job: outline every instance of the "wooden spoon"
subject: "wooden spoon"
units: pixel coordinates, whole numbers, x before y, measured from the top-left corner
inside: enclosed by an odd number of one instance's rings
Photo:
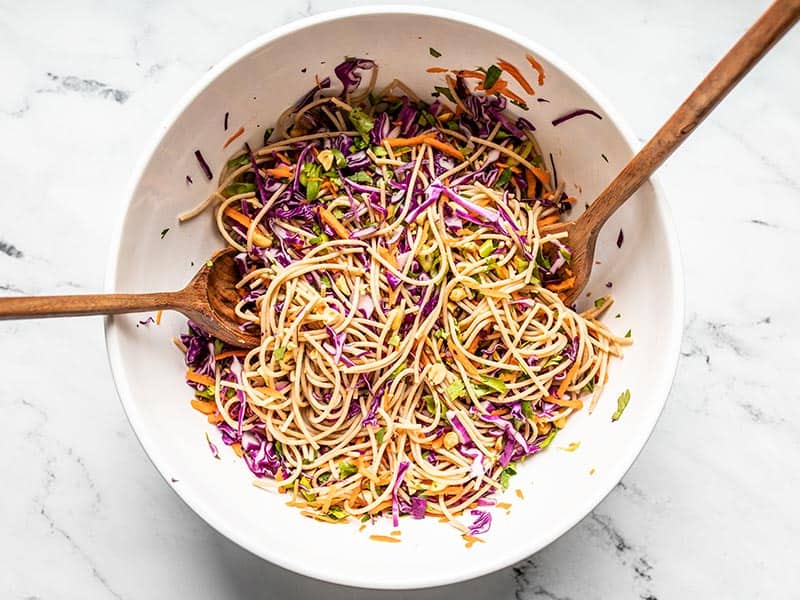
[[[543,233],[549,234],[565,231],[572,251],[571,269],[575,277],[574,286],[563,295],[566,305],[574,303],[587,284],[594,261],[595,247],[599,231],[612,214],[634,193],[761,58],[796,22],[800,16],[800,0],[776,0],[710,72],[648,143],[640,150],[579,218],[575,221],[559,223],[543,228]]]
[[[240,299],[235,287],[240,278],[234,262],[235,249],[229,248],[217,253],[204,265],[184,289],[174,292],[135,294],[109,294],[0,298],[0,320],[7,319],[77,316],[142,312],[164,310],[175,310],[182,313],[210,334],[229,344],[239,347],[251,348],[259,344],[259,337],[245,333],[238,327],[243,323],[233,310]]]

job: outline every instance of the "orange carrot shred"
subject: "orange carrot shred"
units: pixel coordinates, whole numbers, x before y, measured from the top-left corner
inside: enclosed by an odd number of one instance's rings
[[[247,351],[241,350],[229,350],[216,355],[214,356],[215,360],[220,360],[232,357],[243,357],[247,355]]]
[[[191,370],[187,370],[185,376],[186,379],[192,382],[207,386],[214,386],[215,382],[213,378],[201,374]]]
[[[444,73],[448,71],[448,69],[440,67],[431,67],[427,69],[426,68],[426,72],[431,73]]]
[[[155,321],[157,325],[160,325],[163,314],[163,312],[164,311],[160,310],[156,312]]]
[[[543,68],[541,64],[531,55],[527,53],[526,58],[532,67],[537,71],[538,75],[538,85],[541,86],[544,84],[545,77],[545,73]]]
[[[323,207],[319,207],[319,212],[321,219],[330,226],[341,239],[349,239],[350,233],[347,229],[330,211]]]
[[[395,537],[380,535],[371,534],[369,537],[370,540],[376,541],[394,543],[399,543],[402,541]]]
[[[231,143],[243,134],[245,130],[244,127],[240,127],[237,131],[228,138],[223,147],[223,148],[227,148]]]
[[[196,410],[202,414],[209,415],[216,411],[216,404],[212,402],[203,401],[195,399],[191,400],[191,406]]]
[[[497,65],[515,79],[525,91],[530,95],[534,95],[534,91],[531,85],[514,65],[502,59],[499,59]]]

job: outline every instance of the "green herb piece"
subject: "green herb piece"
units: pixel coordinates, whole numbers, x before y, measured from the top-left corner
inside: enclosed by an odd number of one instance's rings
[[[161,239],[164,239],[165,235],[168,233],[170,228],[166,228],[162,230],[160,236]]]
[[[265,147],[268,143],[268,142],[274,131],[274,128],[268,128],[264,131],[263,140],[263,144]]]
[[[517,474],[515,467],[511,463],[500,473],[499,481],[503,490],[507,490],[508,489],[510,477]]]
[[[460,379],[456,379],[446,389],[448,396],[450,400],[454,400],[460,397],[466,396],[466,390],[465,386],[464,381]]]
[[[443,328],[438,328],[434,333],[434,338],[440,339],[444,340],[448,338],[448,334],[446,330]]]
[[[340,520],[344,519],[348,517],[348,513],[342,508],[338,506],[331,506],[327,514],[330,517],[336,520]]]
[[[367,148],[369,144],[368,139],[361,137],[359,137],[354,139],[352,148],[356,150],[363,150]]]
[[[313,245],[318,245],[325,242],[329,242],[330,238],[326,233],[322,232],[317,236],[309,239],[309,243]]]
[[[345,462],[343,462],[338,465],[339,475],[339,479],[344,479],[358,472],[358,467],[352,464]]]
[[[321,288],[331,288],[332,286],[331,281],[328,275],[324,274],[320,276],[320,282]]]
[[[549,446],[557,434],[559,430],[557,428],[553,427],[545,438],[539,445],[540,449],[544,449]]]
[[[630,338],[632,334],[632,332],[630,328],[626,333],[624,337],[626,338]]]
[[[246,183],[238,182],[236,183],[232,183],[225,187],[223,191],[226,197],[230,197],[241,194],[253,192],[257,189],[254,183]]]
[[[372,150],[376,157],[384,157],[388,155],[388,153],[384,147],[380,146],[374,146],[373,145]]]
[[[206,386],[203,391],[195,391],[195,397],[205,400],[215,400],[215,386]]]
[[[537,167],[542,168],[544,165],[543,157],[538,155],[534,155],[536,156],[531,157],[530,161],[533,165]]]
[[[430,47],[429,50],[430,55],[435,58],[439,58],[443,55],[441,53],[432,47]]]
[[[223,352],[224,344],[219,340],[214,340],[214,351],[215,355],[221,354]]]
[[[346,158],[342,152],[336,149],[331,150],[334,158],[334,163],[336,167],[342,168],[346,166],[347,162]]]
[[[606,298],[602,297],[598,298],[594,301],[594,306],[597,308],[601,308],[606,302]]]
[[[278,346],[273,352],[273,358],[277,361],[281,361],[284,359],[286,352],[287,348],[284,346]]]
[[[617,399],[617,410],[613,414],[611,418],[612,422],[616,421],[621,417],[629,402],[630,398],[630,390],[626,389]]]
[[[318,483],[323,484],[329,480],[331,476],[331,472],[327,472],[325,473],[324,473],[318,477]]]
[[[354,127],[361,135],[362,139],[366,140],[374,125],[374,119],[365,113],[359,108],[354,108],[348,115],[349,120]]]
[[[584,386],[583,391],[588,392],[593,392],[595,385],[594,381],[592,380],[591,380]]]
[[[250,160],[247,154],[242,155],[232,159],[227,162],[228,169],[234,170],[238,168],[247,164],[250,164]]]
[[[486,258],[494,252],[495,248],[491,240],[487,240],[478,248],[478,253],[482,258]]]
[[[350,180],[355,182],[362,183],[367,183],[372,184],[373,180],[371,176],[365,171],[359,171],[349,176]]]
[[[395,347],[399,346],[401,339],[399,335],[398,334],[394,334],[389,338],[388,343],[390,345]]]
[[[498,67],[496,65],[492,64],[487,70],[485,79],[483,85],[484,90],[488,90],[492,88],[502,74],[502,70]]]
[[[213,261],[210,259],[208,259],[205,264],[209,267],[213,266]]]
[[[299,490],[301,494],[307,502],[312,502],[317,499],[316,498],[316,494],[315,494],[304,489],[300,488],[300,490]]]
[[[606,155],[601,153],[601,156],[606,163],[608,163],[609,162],[607,157],[606,156]]]
[[[447,120],[449,121],[445,122],[445,127],[450,130],[454,131],[458,131],[459,127],[458,122],[457,122],[453,120]]]
[[[480,380],[486,385],[499,393],[504,394],[507,390],[507,386],[501,379],[489,376],[481,375]]]
[[[375,436],[376,440],[379,445],[383,443],[384,437],[386,432],[385,427],[381,427],[375,434]]]
[[[283,457],[284,457],[283,444],[279,441],[275,441],[274,446],[275,451],[278,456]]]
[[[438,407],[439,407],[438,403],[436,399],[433,395],[427,395],[425,398],[426,406],[427,410],[432,414],[430,415],[436,416],[438,412]]]
[[[563,355],[558,355],[551,357],[543,366],[543,368],[556,365],[560,363],[563,359]]]
[[[427,126],[434,126],[436,123],[436,119],[431,113],[426,110],[422,110],[418,120],[418,124],[424,127]]]
[[[404,362],[403,364],[399,365],[392,374],[392,378],[396,378],[400,376],[400,375],[406,368],[406,366]]]
[[[515,100],[511,100],[510,103],[524,110],[529,110],[529,108],[526,103],[521,103]]]
[[[452,102],[455,102],[453,95],[448,87],[439,86],[435,86],[435,91],[442,95]]]
[[[505,168],[501,173],[493,187],[498,188],[503,188],[508,185],[512,178],[512,172],[510,168]]]
[[[529,400],[522,400],[521,403],[521,408],[522,412],[525,417],[530,418],[534,417],[534,412],[532,408],[531,401]]]
[[[359,520],[363,523],[369,522],[371,518],[369,514],[366,514]]]

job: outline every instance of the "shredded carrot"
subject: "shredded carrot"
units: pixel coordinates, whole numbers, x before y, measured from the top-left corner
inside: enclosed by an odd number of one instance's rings
[[[502,59],[499,59],[497,65],[517,81],[527,94],[532,95],[535,93],[531,85],[514,65]]]
[[[374,534],[369,536],[369,539],[376,541],[394,543],[399,543],[402,541],[395,537],[386,536],[382,535],[376,535]]]
[[[385,248],[381,246],[377,246],[377,253],[383,258],[391,265],[395,268],[399,270],[399,265],[397,262],[396,257],[392,254]]]
[[[527,104],[522,96],[519,96],[507,88],[504,88],[499,91],[502,95],[524,106]]]
[[[526,58],[532,67],[537,71],[538,75],[538,85],[541,86],[544,84],[545,77],[545,73],[543,68],[541,64],[531,55],[527,53]]]
[[[243,449],[240,442],[236,442],[231,445],[231,447],[234,452],[238,457],[242,457],[243,455]]]
[[[281,160],[281,161],[287,165],[291,165],[293,161],[291,160],[283,153],[277,151],[273,153]]]
[[[533,195],[536,187],[536,182],[535,177],[532,172],[526,169],[525,172],[525,177],[528,189],[529,195]]]
[[[222,422],[224,420],[222,416],[218,413],[214,413],[210,415],[208,415],[207,420],[209,424],[211,424],[215,425]]]
[[[240,127],[234,134],[229,137],[223,146],[223,148],[227,148],[231,143],[244,133],[245,130],[244,127]]]
[[[431,73],[444,73],[448,71],[448,69],[440,67],[431,67],[427,69],[426,68],[426,72]]]
[[[210,387],[215,385],[215,381],[210,377],[201,374],[191,370],[187,370],[185,376],[186,379],[192,382],[201,384]]]
[[[465,369],[468,373],[477,377],[480,375],[476,368],[455,344],[448,342],[448,346],[451,351],[456,359],[463,365]]]
[[[508,510],[512,507],[511,503],[501,502],[496,504],[496,507],[502,510]]]
[[[330,211],[323,207],[319,207],[319,214],[323,221],[329,225],[340,238],[345,239],[349,239],[350,233],[347,229]]]
[[[576,359],[559,386],[558,391],[558,396],[563,396],[569,384],[573,383],[574,380],[578,373],[578,369],[580,365],[579,361]]]
[[[542,227],[556,223],[560,221],[560,214],[554,214],[537,220],[537,227],[541,229]]]
[[[426,143],[431,146],[451,156],[460,160],[464,160],[464,157],[456,148],[451,145],[441,141],[434,137],[426,137]]]
[[[241,350],[229,350],[216,355],[214,356],[215,360],[220,360],[232,357],[243,357],[247,355],[247,351]]]
[[[366,528],[366,524],[362,524],[359,528],[358,531],[361,532]]]
[[[223,214],[243,226],[249,229],[252,222],[250,218],[235,210],[233,207],[230,206],[225,209]],[[254,230],[253,241],[256,245],[268,247],[272,244],[271,240],[259,232]]]
[[[155,321],[157,325],[160,325],[163,314],[163,312],[164,311],[160,310],[156,312]]]
[[[572,408],[576,410],[580,410],[583,406],[583,402],[579,399],[574,400],[570,400],[557,398],[551,395],[547,400],[556,404],[561,407]]]
[[[478,537],[466,534],[462,534],[462,538],[467,542],[465,547],[470,548],[477,542],[485,543],[485,540]]]
[[[265,395],[275,397],[283,397],[283,394],[279,391],[269,386],[260,386],[258,387],[254,387],[253,389]]]
[[[293,174],[291,170],[287,167],[281,166],[279,167],[266,169],[264,170],[267,174],[279,179],[284,178],[291,178]]]
[[[524,500],[524,495],[522,490],[520,489],[516,489],[515,494],[516,492],[516,496],[522,500]]]
[[[545,171],[534,166],[528,167],[527,168],[530,172],[544,184],[548,184],[550,180],[550,175]]]
[[[444,436],[440,436],[440,437],[434,440],[430,445],[432,449],[437,449],[441,448],[443,444]]]
[[[507,89],[508,85],[507,81],[501,78],[498,78],[491,88],[487,89],[483,88],[483,84],[479,85],[478,88],[479,90],[483,89],[486,95],[490,95],[500,93]]]
[[[575,283],[575,277],[571,277],[557,284],[553,284],[545,286],[550,290],[556,292],[569,289],[573,287]]]
[[[193,399],[191,402],[191,406],[196,410],[206,415],[210,415],[216,411],[216,404],[213,402],[204,401]]]
[[[589,474],[589,475],[593,475],[596,471],[596,470],[594,467],[590,469]]]
[[[566,416],[562,416],[552,422],[554,426],[559,429],[563,429],[566,424],[567,418]]]
[[[399,536],[401,535],[401,531],[399,530],[394,530],[390,532],[390,535],[395,536]]]
[[[408,138],[396,137],[398,138],[386,138],[384,141],[391,147],[411,146],[426,143],[427,139],[431,136],[428,134],[426,135],[421,135]]]

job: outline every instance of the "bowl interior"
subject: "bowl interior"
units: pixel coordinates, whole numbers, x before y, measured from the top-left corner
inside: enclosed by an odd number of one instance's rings
[[[221,444],[221,461],[211,457],[204,433],[219,443],[217,432],[189,406],[190,394],[183,382],[183,358],[169,340],[183,330],[186,321],[178,314],[166,314],[160,326],[140,326],[141,315],[114,317],[107,324],[109,354],[119,392],[134,429],[157,468],[184,500],[217,530],[258,555],[293,570],[329,581],[368,587],[407,588],[435,585],[470,578],[508,565],[540,549],[587,514],[619,480],[647,439],[664,404],[676,363],[682,319],[682,293],[676,248],[665,206],[649,183],[614,217],[601,234],[590,293],[604,295],[607,281],[617,301],[605,319],[616,332],[632,331],[636,343],[611,368],[607,388],[592,416],[585,411],[572,418],[551,448],[524,464],[503,499],[514,504],[509,514],[498,510],[485,543],[468,549],[454,530],[433,520],[403,520],[401,544],[383,544],[368,540],[369,533],[386,533],[392,528],[389,519],[358,533],[357,526],[330,526],[309,520],[285,505],[286,497],[255,489],[248,468]],[[212,251],[222,246],[209,213],[178,226],[176,215],[194,206],[216,186],[201,173],[192,151],[200,148],[215,174],[235,147],[223,150],[225,139],[241,125],[250,144],[261,145],[264,128],[273,126],[277,115],[314,85],[315,76],[328,76],[344,56],[366,56],[379,62],[379,86],[397,76],[425,98],[440,79],[425,69],[432,66],[472,68],[504,57],[535,79],[524,58],[531,52],[542,62],[548,77],[536,95],[524,115],[536,125],[539,142],[578,201],[573,217],[597,194],[632,154],[630,141],[607,108],[574,73],[544,52],[507,32],[436,11],[379,9],[325,15],[292,25],[260,39],[213,69],[163,128],[136,181],[109,271],[108,291],[149,291],[181,288]],[[553,128],[550,120],[576,108],[592,108],[604,116],[602,120],[585,115]],[[610,422],[618,394],[629,387],[632,399],[622,419]],[[571,442],[581,442],[574,453],[560,450]],[[333,560],[344,547],[352,560]],[[626,239],[621,249],[615,243],[622,228]],[[229,131],[222,130],[225,112],[229,113]],[[434,59],[431,46],[443,55]]]

